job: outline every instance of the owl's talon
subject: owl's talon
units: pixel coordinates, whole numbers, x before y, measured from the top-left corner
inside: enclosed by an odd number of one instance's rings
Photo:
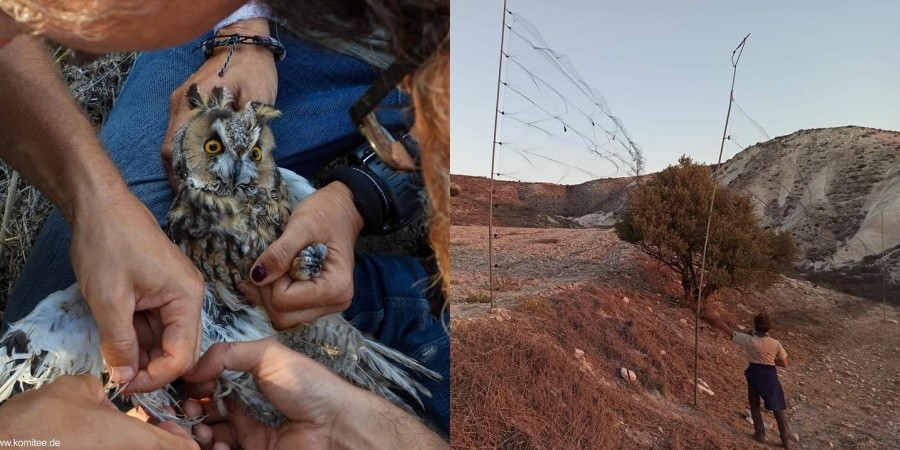
[[[318,243],[310,246],[304,249],[300,252],[299,256],[294,259],[291,272],[291,277],[296,280],[309,280],[321,276],[327,254],[327,249],[326,244]]]

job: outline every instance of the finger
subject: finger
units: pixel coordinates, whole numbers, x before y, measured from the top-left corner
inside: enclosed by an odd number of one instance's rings
[[[195,367],[189,372],[184,375],[184,379],[189,382],[203,382],[217,379],[225,369],[240,372],[248,372],[256,374],[264,358],[269,357],[274,358],[282,354],[282,350],[290,351],[280,345],[273,339],[266,339],[256,341],[219,343],[212,346],[201,358]]]
[[[308,237],[302,237],[305,233],[297,232],[305,227],[299,224],[292,226],[290,222],[282,236],[267,247],[263,253],[258,257],[251,269],[250,278],[256,285],[266,285],[288,273],[292,266],[294,260],[302,249],[312,244]]]
[[[156,426],[146,426],[145,424],[143,429],[153,436],[150,437],[144,436],[144,440],[150,440],[150,442],[155,442],[158,448],[185,449],[199,449],[199,445],[188,435],[186,431],[177,425],[171,422],[164,422]],[[136,420],[131,418],[127,418],[127,420]]]
[[[126,393],[137,391],[148,392],[162,387],[183,374],[193,365],[197,357],[197,349],[199,334],[199,311],[191,307],[195,302],[175,300],[164,305],[158,311],[165,327],[162,336],[162,354],[155,358],[151,358],[146,370],[142,370],[135,378],[134,382],[126,389]]]
[[[217,386],[217,381],[214,379],[195,383],[184,383],[184,392],[189,398],[196,399],[204,399],[210,397],[214,393]]]
[[[219,410],[217,402],[208,397],[201,400],[193,399],[186,400],[181,404],[182,412],[189,418],[203,418],[203,423],[207,425],[212,425],[226,421],[229,419]]]
[[[273,327],[279,331],[291,329],[310,322],[320,317],[340,311],[341,309],[335,306],[329,306],[327,307],[320,307],[289,313],[270,313],[270,317]]]
[[[186,122],[189,116],[189,108],[187,102],[186,89],[178,88],[171,94],[170,101],[170,115],[165,134],[161,151],[161,157],[170,185],[174,190],[177,185],[172,169],[172,161],[174,149],[174,135],[179,128]]]
[[[266,436],[273,429],[263,424],[245,412],[243,408],[233,402],[228,402],[228,411],[231,425],[230,427],[234,437],[244,448],[263,448],[267,447]]]
[[[151,359],[151,350],[158,347],[161,339],[162,329],[162,323],[156,315],[145,312],[139,312],[134,315],[133,323],[138,340],[139,350],[139,361],[138,370],[146,369]]]
[[[282,276],[272,282],[269,286],[265,286],[261,291],[263,304],[270,313],[293,312],[304,308],[304,303],[302,298],[294,298],[284,295],[291,284],[293,280],[288,276]]]
[[[202,424],[195,425],[192,430],[194,436],[201,448],[209,448],[214,442],[213,438],[214,438],[213,430],[210,425]]]
[[[241,109],[251,102],[259,102],[265,104],[274,104],[277,96],[277,85],[269,87],[268,83],[260,83],[256,84],[239,86],[235,94],[235,108]]]
[[[180,403],[180,407],[185,416],[189,418],[199,418],[203,416],[203,406],[200,401],[192,399],[188,399]]]
[[[100,339],[100,349],[108,367],[112,381],[122,384],[132,381],[135,377],[139,361],[138,352],[138,342],[133,322],[134,300],[125,301],[121,297],[104,301],[99,306],[95,303],[90,306],[98,327]]]
[[[229,422],[229,416],[225,413],[227,412],[220,409],[217,401],[211,399],[203,404],[204,418],[205,416],[204,423],[211,425],[215,425],[221,423]]]
[[[102,383],[96,377],[89,375],[81,375],[77,376],[65,375],[60,377],[48,386],[47,389],[57,389],[65,395],[69,396],[74,395],[80,403],[87,399],[89,399],[96,403],[104,405],[109,403],[104,391]]]
[[[245,281],[240,281],[236,286],[239,290],[251,304],[258,306],[265,306],[262,300],[262,290],[267,288],[265,287],[259,287],[249,282]]]
[[[304,281],[295,281],[283,286],[283,289],[274,288],[270,305],[277,311],[279,306],[284,310],[288,310],[285,306],[290,305],[292,311],[324,307],[336,307],[340,310],[347,309],[353,297],[353,280],[352,269],[347,272],[336,270],[324,272],[321,277]]]
[[[316,298],[304,297],[303,293],[298,294],[291,291],[291,286],[298,284],[304,285],[313,283],[313,281],[302,281],[296,282],[286,276],[276,280],[270,285],[258,287],[248,283],[248,297],[258,295],[262,298],[254,298],[252,302],[265,308],[274,327],[278,330],[293,328],[325,315],[341,311],[349,307],[352,294],[352,288],[345,296],[328,293]],[[318,282],[324,282],[321,280],[314,280]],[[343,289],[348,289],[345,285]]]

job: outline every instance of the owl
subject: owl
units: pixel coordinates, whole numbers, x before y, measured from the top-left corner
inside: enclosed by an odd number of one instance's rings
[[[365,336],[339,314],[328,315],[291,330],[276,333],[264,310],[247,303],[235,285],[247,277],[256,258],[283,232],[294,205],[314,191],[306,179],[276,166],[272,153],[276,143],[268,123],[281,114],[273,106],[252,102],[236,112],[232,107],[233,98],[225,88],[215,87],[207,97],[194,85],[188,89],[187,100],[191,109],[191,119],[174,135],[173,172],[176,179],[175,198],[167,216],[167,235],[200,270],[206,281],[201,316],[201,349],[204,353],[215,343],[253,340],[274,337],[330,368],[352,383],[372,391],[412,412],[394,390],[404,391],[421,404],[420,395],[431,395],[413,375],[438,380],[440,376],[418,362]],[[103,374],[105,365],[98,349],[100,333],[76,285],[48,297],[28,316],[13,324],[0,341],[0,403],[17,389],[37,388],[63,374]],[[228,394],[264,424],[279,426],[285,418],[260,394],[251,374],[227,371],[221,376],[215,398],[220,401]],[[154,392],[131,394],[131,401],[158,419],[175,421],[189,427],[195,423],[169,408],[175,404],[176,391],[170,386]],[[289,276],[299,281],[320,276],[327,254],[327,247],[318,243],[299,252]]]

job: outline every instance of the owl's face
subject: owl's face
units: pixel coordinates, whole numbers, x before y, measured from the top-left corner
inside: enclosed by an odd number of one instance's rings
[[[188,90],[188,100],[192,113],[192,119],[174,136],[173,169],[181,188],[188,187],[222,195],[233,195],[240,192],[255,192],[258,188],[267,189],[276,188],[281,181],[272,154],[276,144],[267,122],[281,114],[274,107],[258,103],[250,103],[238,112],[231,109],[232,97],[225,88],[215,87],[208,98],[200,94],[195,84]]]

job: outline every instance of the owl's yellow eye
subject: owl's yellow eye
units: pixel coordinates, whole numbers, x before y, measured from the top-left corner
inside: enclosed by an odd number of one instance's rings
[[[262,159],[262,151],[260,146],[254,146],[251,151],[250,154],[251,159],[258,162]]]
[[[204,149],[207,154],[214,155],[223,152],[223,146],[220,140],[216,139],[209,139],[204,145]]]

